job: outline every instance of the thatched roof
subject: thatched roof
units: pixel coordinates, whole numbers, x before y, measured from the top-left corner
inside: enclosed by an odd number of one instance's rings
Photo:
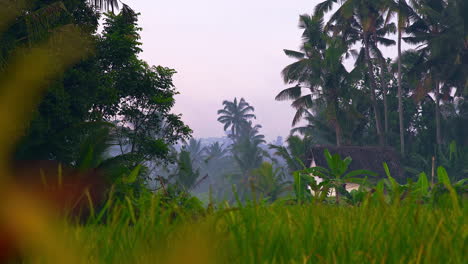
[[[335,154],[339,154],[342,159],[349,156],[353,160],[350,166],[350,170],[354,170],[363,169],[370,170],[379,174],[379,178],[383,178],[386,177],[385,171],[383,165],[385,161],[390,169],[391,176],[401,182],[404,178],[404,173],[399,156],[392,148],[386,147],[357,147],[351,146],[342,147],[328,146],[316,146],[311,149],[309,156],[308,165],[310,166],[314,160],[316,165],[316,166],[327,167],[326,160],[324,156],[324,150],[328,149],[332,155]]]

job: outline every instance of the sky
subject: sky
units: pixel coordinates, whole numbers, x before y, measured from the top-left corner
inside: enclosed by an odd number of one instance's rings
[[[140,0],[124,0],[124,2],[141,14],[139,18],[139,26],[143,28],[142,34],[143,52],[140,57],[152,65],[160,65],[172,68],[178,72],[174,77],[174,82],[180,94],[176,96],[176,104],[173,112],[182,114],[182,120],[193,129],[195,138],[224,136],[223,126],[217,120],[217,110],[221,108],[223,100],[231,100],[242,97],[254,107],[257,118],[255,122],[263,126],[260,132],[270,141],[279,136],[286,137],[289,133],[294,112],[289,102],[279,102],[274,100],[275,96],[288,86],[284,84],[280,73],[282,69],[293,61],[284,54],[283,49],[297,50],[300,45],[302,31],[298,28],[299,14],[311,13],[319,0],[178,0],[162,1]]]

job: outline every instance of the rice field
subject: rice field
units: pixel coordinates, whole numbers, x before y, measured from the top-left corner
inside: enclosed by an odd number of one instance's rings
[[[268,205],[254,202],[244,206],[232,207],[226,204],[206,209],[184,207],[179,204],[163,204],[158,196],[135,203],[127,199],[120,203],[107,208],[107,213],[86,224],[79,225],[67,223],[55,224],[48,238],[35,237],[49,254],[39,251],[29,251],[24,263],[119,263],[468,263],[467,252],[468,225],[466,220],[468,211],[465,207],[457,209],[450,206],[431,206],[415,203],[389,205],[379,201],[368,201],[360,206],[342,206],[319,204],[292,204],[283,201]]]

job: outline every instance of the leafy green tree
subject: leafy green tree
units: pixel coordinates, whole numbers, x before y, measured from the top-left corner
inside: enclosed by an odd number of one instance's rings
[[[67,136],[68,151],[62,151],[64,143],[59,141],[65,139],[61,136],[64,130],[86,121],[89,115],[89,109],[95,100],[99,73],[95,55],[92,54],[82,59],[73,67],[48,82],[47,89],[41,102],[35,111],[33,119],[18,145],[15,158],[20,159],[54,159],[67,163],[71,163],[70,156],[77,151],[77,145],[68,143],[77,141],[71,135]],[[79,28],[81,32],[80,38],[87,40],[89,45],[96,44],[93,35],[97,29],[99,15],[84,1],[76,1],[35,1],[22,6],[21,1],[16,3],[20,9],[20,15],[14,24],[9,25],[5,33],[0,36],[1,48],[0,63],[9,61],[11,55],[21,51],[21,47],[29,46],[33,47],[39,43],[48,39],[56,32],[67,32],[74,28]],[[57,53],[64,49],[58,45],[54,45]]]
[[[181,116],[170,113],[174,103],[174,97],[177,92],[171,80],[176,71],[161,66],[152,67],[138,58],[141,48],[139,32],[141,30],[137,25],[138,14],[124,5],[119,14],[107,13],[102,36],[96,36],[99,14],[84,1],[76,1],[68,1],[63,5],[54,0],[53,7],[43,1],[38,1],[28,9],[32,12],[56,12],[54,23],[49,23],[47,28],[61,30],[63,24],[70,23],[83,28],[84,37],[97,47],[95,51],[61,76],[51,82],[43,99],[35,113],[35,117],[17,148],[16,159],[52,159],[71,165],[75,164],[81,150],[80,144],[86,144],[80,133],[80,125],[91,121],[114,123],[117,127],[114,131],[119,143],[121,154],[135,165],[155,159],[168,160],[169,146],[189,136],[191,131],[181,120]],[[23,34],[37,36],[37,31],[17,31],[14,24],[8,34],[16,34],[21,43]],[[25,12],[25,22],[29,13]],[[20,19],[20,23],[28,24]]]
[[[142,30],[137,26],[138,14],[128,10],[117,14],[107,14],[99,49],[101,56],[100,62],[104,68],[106,88],[103,102],[93,105],[93,116],[115,122],[121,128],[119,134],[122,153],[130,153],[137,157],[138,163],[156,159],[165,159],[169,153],[169,146],[182,139],[188,138],[192,131],[181,121],[181,117],[170,112],[175,102],[174,97],[177,93],[172,81],[172,77],[176,72],[171,69],[160,66],[156,67],[151,67],[137,57],[141,50],[139,31]]]

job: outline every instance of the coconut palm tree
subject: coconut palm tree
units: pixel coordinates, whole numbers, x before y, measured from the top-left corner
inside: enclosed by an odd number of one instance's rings
[[[343,89],[348,88],[348,73],[342,62],[348,48],[338,38],[330,38],[324,31],[323,19],[318,16],[301,15],[300,18],[299,28],[304,29],[303,36],[303,41],[300,51],[285,50],[286,55],[297,60],[297,61],[285,67],[282,73],[285,83],[296,85],[282,91],[276,96],[276,100],[294,100],[292,105],[296,110],[296,114],[293,120],[294,127],[302,118],[306,110],[318,104],[322,104],[326,110],[326,115],[330,126],[334,128],[336,143],[339,147],[342,143],[342,124],[343,120],[340,120],[340,109],[343,108]],[[304,88],[309,90],[309,93],[304,95],[302,92]]]
[[[239,135],[237,139],[233,145],[231,150],[236,161],[243,175],[247,175],[250,170],[257,168],[262,164],[263,158],[267,153],[259,145],[266,143],[265,136],[259,133],[260,125],[253,126],[251,122],[246,125],[244,125],[240,131]]]
[[[303,114],[306,124],[302,126],[295,127],[290,131],[292,135],[298,135],[311,138],[315,144],[324,145],[333,145],[334,143],[335,137],[333,136],[334,132],[332,128],[328,124],[325,111],[322,108],[317,111],[310,111],[305,109]]]
[[[307,166],[308,153],[312,146],[314,142],[311,137],[306,135],[302,138],[296,135],[290,135],[286,141],[287,143],[287,147],[270,144],[268,148],[275,150],[275,155],[276,155],[284,159],[286,162],[290,173],[300,170],[304,169],[304,166]]]
[[[197,185],[197,181],[199,181],[200,175],[200,170],[194,167],[193,161],[190,152],[182,150],[179,155],[177,162],[177,169],[176,173],[170,176],[170,178],[175,178],[176,183],[186,191],[193,189]]]
[[[409,36],[403,39],[409,43],[419,45],[418,50],[420,58],[413,71],[418,72],[421,78],[417,88],[416,93],[420,98],[430,92],[434,92],[435,110],[436,136],[436,142],[439,147],[443,141],[441,129],[441,116],[440,111],[441,89],[445,91],[446,94],[450,94],[451,87],[450,82],[446,77],[447,73],[451,71],[452,64],[454,65],[453,61],[447,61],[446,56],[453,52],[446,49],[445,46],[451,46],[451,41],[457,41],[453,38],[447,39],[446,33],[450,32],[451,20],[455,19],[450,16],[449,7],[448,2],[441,0],[435,0],[433,1],[423,0],[412,2],[415,13],[414,18],[414,22],[408,26],[406,31]],[[451,55],[449,59],[454,59]],[[466,40],[462,40],[464,44]]]
[[[228,153],[228,149],[223,147],[219,142],[216,142],[211,145],[205,148],[205,153],[207,161],[215,160],[213,161],[215,161],[222,158]]]
[[[342,1],[342,5],[338,9],[331,17],[326,26],[326,30],[333,33],[336,36],[341,36],[346,44],[350,47],[359,42],[362,42],[365,63],[370,86],[370,95],[374,113],[377,133],[380,145],[384,145],[386,141],[384,131],[382,127],[382,122],[377,100],[377,82],[375,76],[374,63],[371,56],[372,49],[376,47],[378,42],[384,44],[387,42],[382,42],[382,36],[379,36],[379,31],[383,30],[388,26],[385,22],[384,16],[388,11],[391,6],[391,2],[386,0],[348,0]],[[323,16],[325,12],[330,11],[335,3],[340,2],[337,0],[327,0],[316,6],[315,13],[318,16]]]
[[[401,47],[402,41],[402,36],[403,32],[408,24],[410,19],[414,16],[414,12],[405,0],[395,0],[391,9],[390,8],[389,16],[393,13],[397,14],[398,45],[397,43],[398,51],[397,63],[398,65],[398,78],[397,76],[398,84],[398,103],[399,121],[400,143],[400,151],[402,156],[405,157],[405,142],[404,111],[403,107],[402,74],[402,65],[401,61],[402,53]]]
[[[247,103],[243,97],[239,101],[235,97],[233,101],[223,101],[224,108],[219,110],[218,111],[218,121],[224,124],[224,129],[225,131],[229,129],[231,130],[231,134],[234,138],[238,137],[240,132],[244,126],[248,125],[249,120],[257,118],[253,113],[255,109]]]
[[[185,144],[182,148],[183,151],[189,152],[192,160],[192,163],[197,165],[199,168],[202,164],[202,162],[206,148],[202,146],[201,140],[196,140],[198,139],[191,138],[188,143]]]

